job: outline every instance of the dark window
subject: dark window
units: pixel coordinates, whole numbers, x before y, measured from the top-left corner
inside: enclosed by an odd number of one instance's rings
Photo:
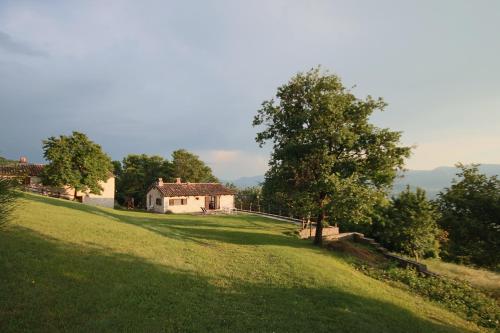
[[[156,201],[156,205],[162,206],[160,205],[162,205],[161,198],[157,198]]]

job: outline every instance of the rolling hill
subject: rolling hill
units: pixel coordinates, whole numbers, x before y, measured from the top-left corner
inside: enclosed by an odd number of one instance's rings
[[[439,306],[403,290],[373,279],[354,269],[339,254],[314,247],[307,241],[299,240],[294,234],[294,225],[247,215],[216,216],[166,215],[91,207],[67,201],[24,193],[13,220],[0,230],[0,332],[36,331],[86,331],[245,332],[322,332],[331,331],[354,332],[478,332],[478,328]]]

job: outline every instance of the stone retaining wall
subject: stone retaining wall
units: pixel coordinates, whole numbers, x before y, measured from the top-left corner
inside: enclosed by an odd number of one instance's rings
[[[416,269],[417,271],[427,276],[439,276],[436,273],[429,271],[426,265],[391,253],[372,238],[364,237],[364,235],[360,233],[351,233],[353,241],[362,243],[370,245],[374,247],[379,252],[383,254],[386,258],[391,259],[397,262],[400,266],[404,267],[408,267]]]
[[[330,226],[328,227],[323,227],[322,234],[324,239],[325,238],[330,238],[339,235],[339,227]],[[316,232],[316,227],[306,227],[306,228],[299,231],[299,237],[302,239],[306,239],[314,237]]]

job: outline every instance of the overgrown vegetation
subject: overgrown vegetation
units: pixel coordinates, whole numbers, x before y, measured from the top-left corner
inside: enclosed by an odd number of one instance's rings
[[[412,269],[407,268],[391,267],[386,269],[382,269],[371,266],[357,264],[356,267],[372,277],[385,281],[394,281],[402,283],[412,291],[429,299],[438,302],[467,319],[476,323],[481,326],[489,328],[499,328],[500,318],[500,310],[498,302],[472,286],[468,283],[462,280],[439,277],[424,277],[419,273]]]
[[[15,206],[15,202],[18,196],[18,194],[15,190],[18,184],[18,182],[14,179],[4,178],[0,178],[0,226],[8,221]]]

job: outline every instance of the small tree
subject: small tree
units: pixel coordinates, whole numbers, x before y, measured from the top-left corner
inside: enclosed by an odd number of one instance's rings
[[[478,165],[466,166],[458,163],[457,167],[461,170],[457,173],[458,179],[454,179],[452,185],[439,194],[439,206],[442,213],[442,217],[439,222],[441,226],[449,235],[449,239],[446,254],[450,259],[460,262],[495,268],[500,264],[500,181],[497,176],[488,177],[478,172]]]
[[[432,203],[426,199],[425,191],[419,188],[413,193],[408,185],[407,188],[396,197],[393,197],[389,205],[386,209],[383,227],[379,229],[378,237],[382,243],[392,250],[410,255],[418,260],[425,255],[437,255],[439,246],[438,237],[440,233],[437,223],[439,217],[439,213]]]
[[[314,244],[321,244],[323,224],[326,216],[340,222],[353,216],[358,220],[369,221],[371,207],[382,197],[392,183],[398,169],[402,167],[405,157],[409,156],[410,148],[399,146],[401,133],[375,127],[369,121],[372,113],[377,110],[383,110],[386,105],[382,99],[374,99],[369,96],[365,99],[358,99],[345,87],[337,76],[322,72],[318,68],[305,73],[299,73],[277,91],[276,100],[265,101],[255,117],[252,125],[264,127],[257,135],[256,140],[261,147],[267,141],[273,142],[273,150],[265,182],[272,184],[273,191],[283,194],[288,198],[289,206],[295,209],[305,207],[317,222]],[[347,196],[349,200],[337,201]]]
[[[42,179],[44,184],[58,187],[69,186],[74,189],[74,198],[76,198],[78,191],[88,191],[95,194],[100,194],[102,190],[99,182],[104,182],[108,179],[113,168],[110,157],[104,153],[99,145],[89,140],[85,134],[77,132],[73,132],[70,136],[51,137],[43,141],[44,156],[49,162],[45,167],[43,172]]]
[[[184,181],[193,182],[218,182],[218,180],[212,173],[211,168],[206,165],[198,156],[187,151],[183,149],[179,149],[172,153],[172,169],[173,177],[180,178]]]

